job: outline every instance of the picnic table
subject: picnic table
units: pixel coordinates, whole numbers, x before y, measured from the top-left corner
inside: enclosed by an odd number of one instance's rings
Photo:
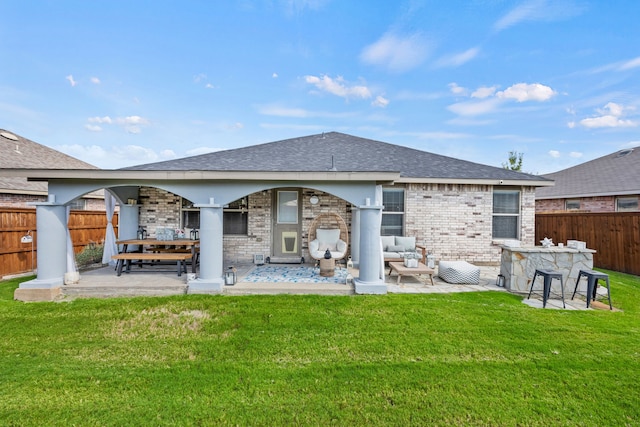
[[[136,261],[141,265],[145,263],[155,264],[165,261],[176,261],[178,277],[184,270],[186,273],[186,261],[190,258],[192,266],[192,273],[196,272],[197,247],[199,246],[199,240],[185,239],[168,240],[148,239],[129,239],[116,241],[116,245],[122,245],[122,251],[118,254],[111,257],[117,261],[117,274],[119,277],[126,263],[126,272],[131,272],[130,268],[132,261]],[[132,252],[128,251],[129,245],[136,245],[140,247],[140,251]]]

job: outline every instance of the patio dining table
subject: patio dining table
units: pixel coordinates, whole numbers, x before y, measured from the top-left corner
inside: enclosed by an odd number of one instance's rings
[[[153,246],[157,249],[162,246],[171,248],[168,249],[175,251],[179,248],[182,247],[190,248],[192,257],[191,259],[192,267],[192,273],[196,273],[196,254],[197,246],[199,246],[199,240],[186,239],[164,240],[152,239],[146,238],[148,239],[129,239],[116,241],[116,245],[122,245],[122,252],[127,252],[129,245],[138,245],[142,248],[149,246],[149,251],[153,252]]]

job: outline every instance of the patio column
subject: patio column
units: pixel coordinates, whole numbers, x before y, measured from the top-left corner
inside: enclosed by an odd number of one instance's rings
[[[53,202],[36,203],[37,255],[37,279],[21,283],[14,295],[16,299],[24,301],[51,300],[61,293],[61,286],[63,285],[67,262],[66,256],[67,230],[66,207],[61,204]],[[55,200],[55,196],[50,196],[50,200]]]
[[[380,251],[380,218],[383,206],[364,205],[359,207],[360,215],[360,244],[359,277],[354,281],[356,294],[387,294],[387,289],[384,278],[380,278],[380,274],[382,258]]]
[[[352,209],[352,227],[351,234],[351,257],[355,268],[359,267],[360,253],[360,211],[355,205]]]
[[[214,204],[212,199],[210,204],[204,205],[194,205],[200,208],[200,226],[199,230],[200,244],[200,264],[199,277],[188,282],[188,293],[192,294],[197,293],[218,293],[222,292],[224,283],[223,276],[223,209],[221,205]]]

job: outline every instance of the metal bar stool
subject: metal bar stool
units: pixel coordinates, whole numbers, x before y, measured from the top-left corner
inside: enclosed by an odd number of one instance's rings
[[[544,280],[543,283],[543,308],[545,308],[548,299],[551,292],[551,282],[554,278],[560,281],[563,308],[566,308],[564,296],[564,287],[562,273],[557,271],[552,270],[536,269],[532,280],[531,285],[530,291],[527,299],[530,299],[534,286],[537,276],[542,276]]]
[[[598,280],[601,279],[606,280],[607,296],[610,308],[612,311],[612,306],[610,292],[610,287],[609,278],[607,274],[603,273],[593,270],[580,270],[576,281],[576,285],[571,299],[573,300],[578,290],[579,283],[582,277],[586,277],[587,281],[586,302],[587,309],[588,307],[589,309],[592,298],[595,302],[597,293]]]

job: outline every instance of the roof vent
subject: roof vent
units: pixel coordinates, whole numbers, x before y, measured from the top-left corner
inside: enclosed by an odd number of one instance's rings
[[[616,156],[617,158],[624,157],[632,153],[635,150],[632,148],[628,149],[627,149],[619,151]]]
[[[0,132],[0,136],[5,137],[3,138],[7,139],[14,141],[18,141],[19,140],[17,136],[11,133],[2,131],[4,132]]]

